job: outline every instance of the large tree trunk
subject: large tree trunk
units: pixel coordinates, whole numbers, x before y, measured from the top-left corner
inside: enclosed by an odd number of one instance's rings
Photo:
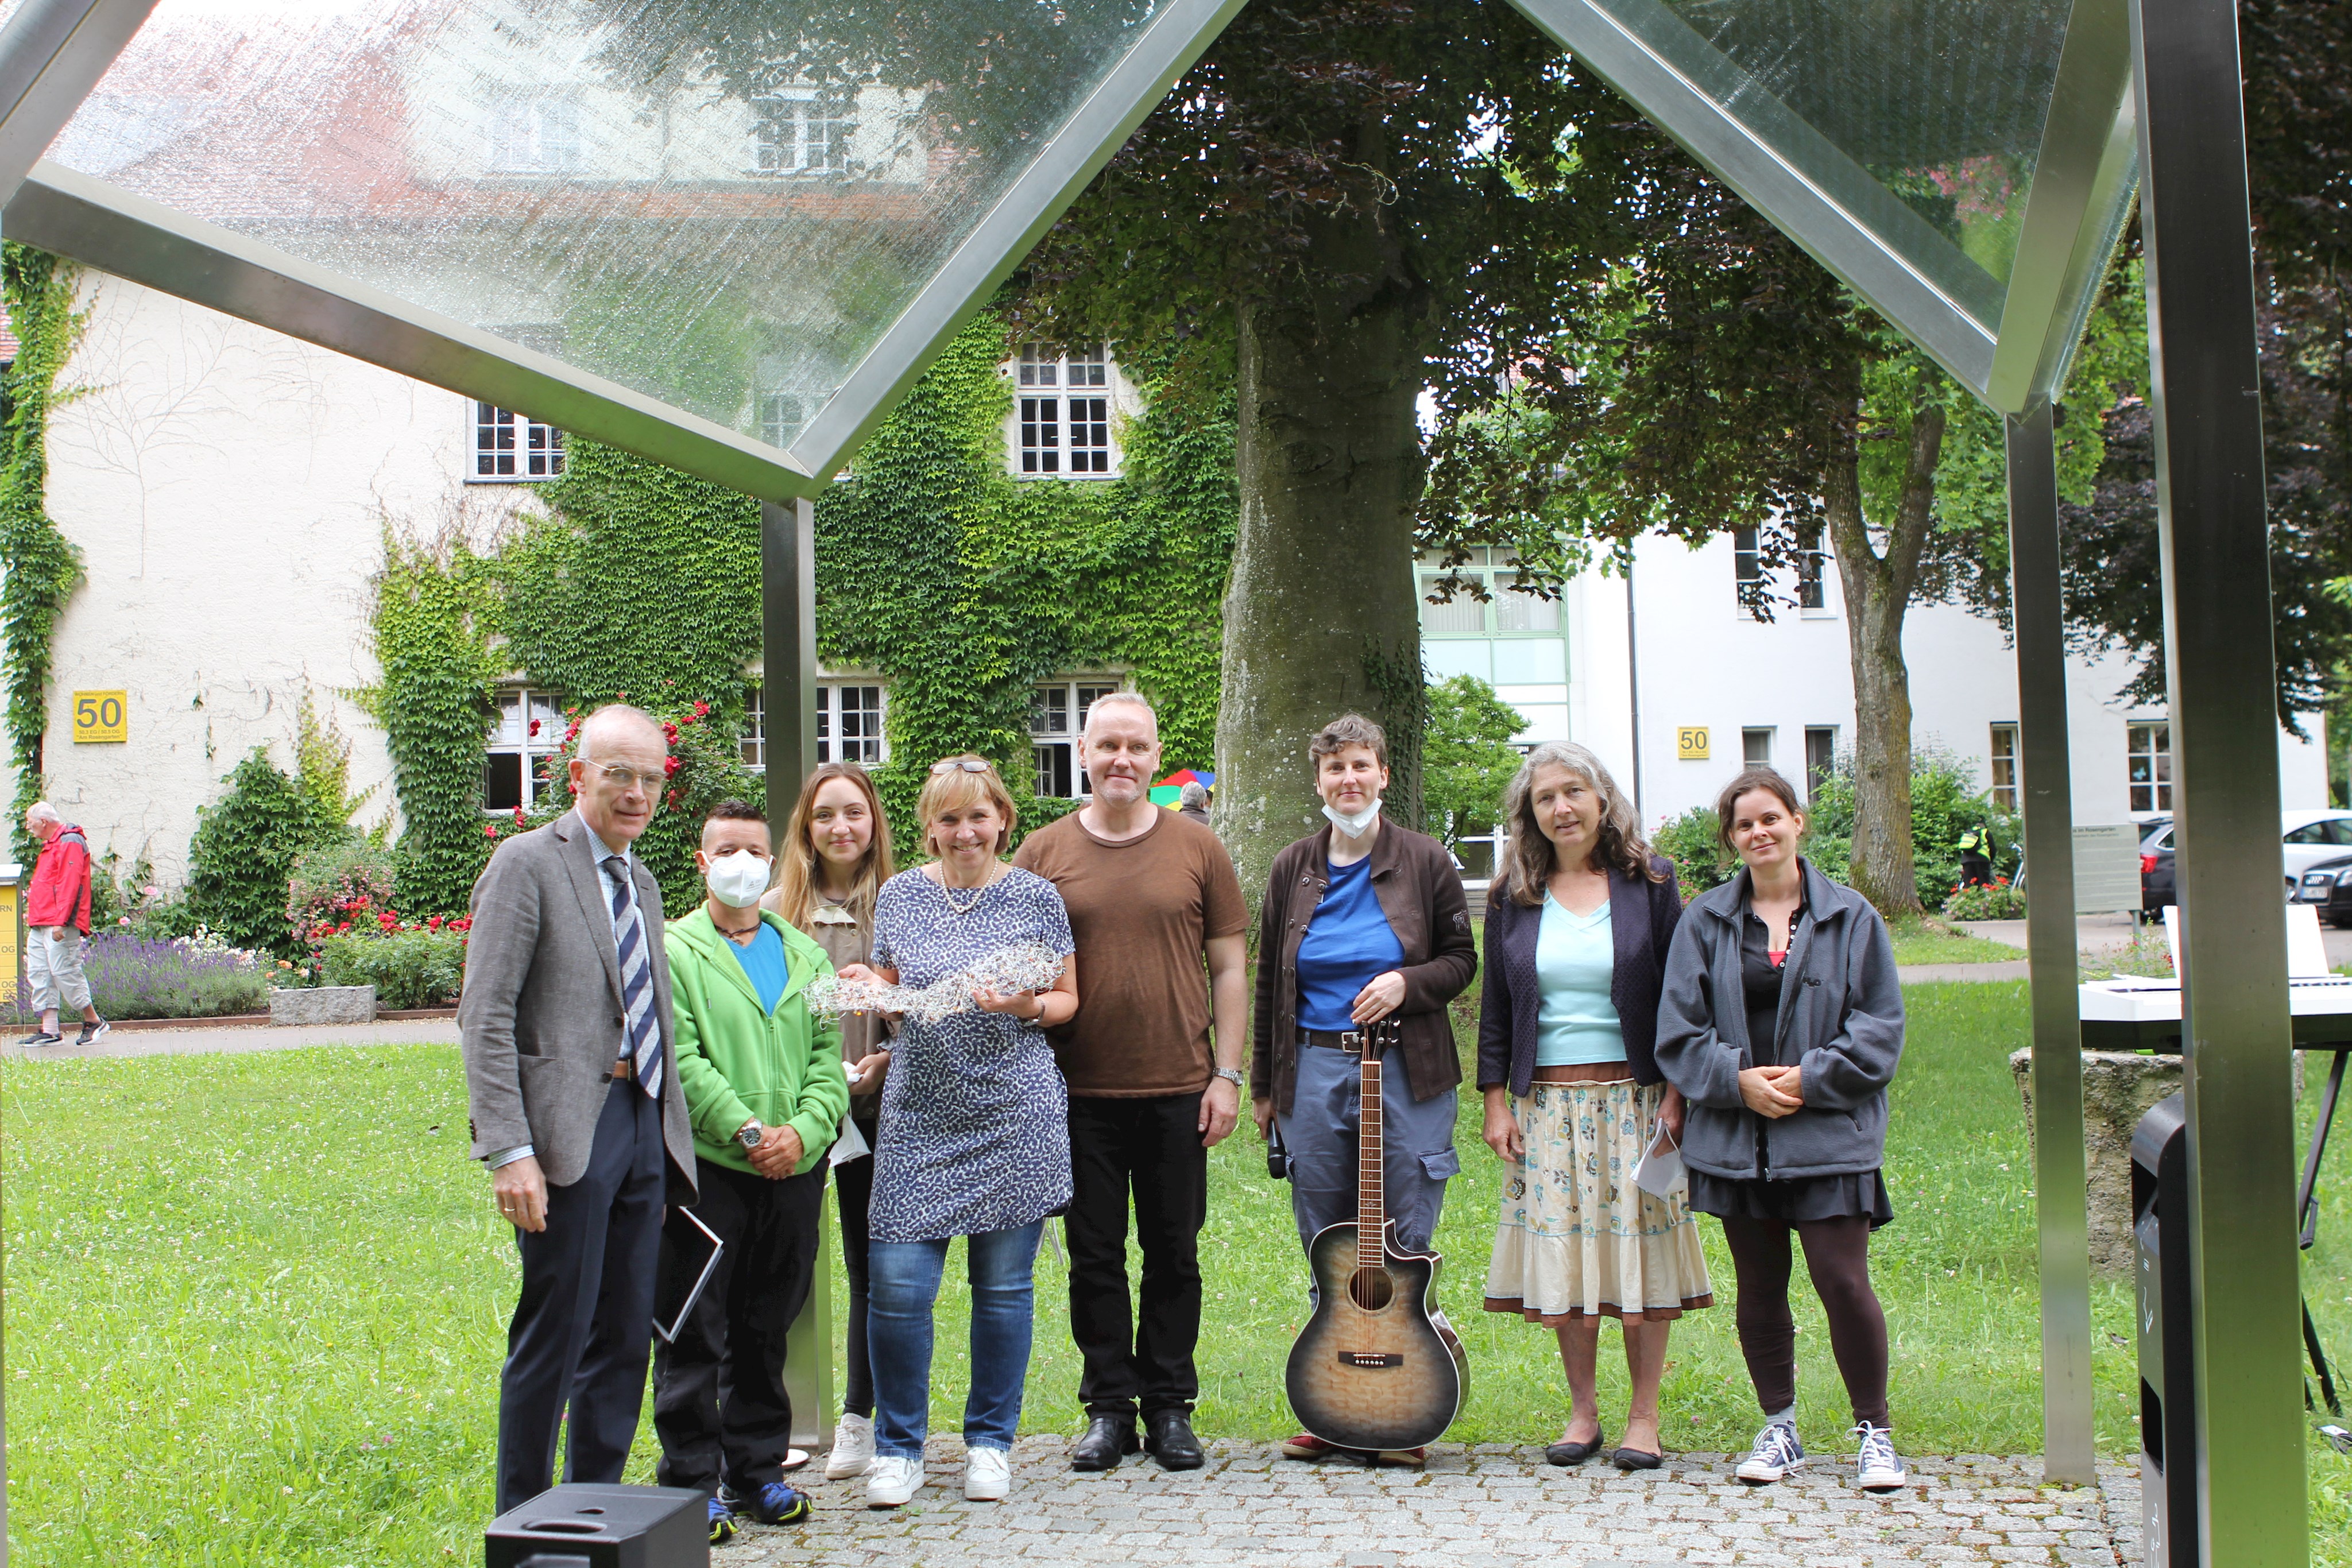
[[[1309,253],[1286,262],[1273,298],[1243,309],[1238,322],[1238,530],[1224,611],[1215,820],[1254,904],[1276,852],[1322,822],[1305,748],[1321,725],[1350,710],[1373,717],[1388,732],[1392,776],[1387,800],[1391,820],[1419,825],[1423,679],[1412,557],[1415,511],[1424,476],[1414,409],[1424,382],[1428,293],[1403,267],[1382,207],[1318,219]]]
[[[1882,555],[1871,543],[1862,497],[1856,445],[1851,436],[1838,444],[1823,479],[1824,506],[1845,601],[1856,711],[1855,812],[1849,870],[1850,883],[1885,915],[1920,911],[1911,829],[1911,706],[1902,638],[1904,622],[1933,515],[1934,482],[1947,416],[1940,407],[1930,405],[1916,411],[1908,443],[1902,491]]]

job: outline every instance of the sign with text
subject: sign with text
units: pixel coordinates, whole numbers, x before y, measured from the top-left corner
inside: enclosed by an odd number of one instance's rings
[[[72,738],[75,743],[127,743],[127,695],[123,690],[74,691],[72,698]]]
[[[2077,824],[2072,829],[2076,914],[2139,910],[2142,901],[2139,842],[2142,830],[2137,823],[2127,822],[2109,824]]]
[[[1710,757],[1708,727],[1678,727],[1677,731],[1677,758],[1685,760],[1706,760]]]

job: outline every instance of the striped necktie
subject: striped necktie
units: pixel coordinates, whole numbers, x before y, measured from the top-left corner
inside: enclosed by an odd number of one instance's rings
[[[625,1053],[634,1065],[635,1077],[649,1096],[658,1098],[661,1089],[662,1061],[658,1022],[655,1009],[647,938],[625,860],[614,854],[602,862],[612,882],[612,913],[625,1007]]]

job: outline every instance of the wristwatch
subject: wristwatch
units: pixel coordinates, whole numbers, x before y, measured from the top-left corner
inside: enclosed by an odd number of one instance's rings
[[[738,1130],[734,1136],[737,1142],[747,1151],[756,1147],[762,1142],[766,1128],[755,1118]]]
[[[1244,1086],[1244,1075],[1239,1068],[1220,1068],[1213,1072],[1213,1077],[1223,1079],[1231,1082],[1238,1089]]]

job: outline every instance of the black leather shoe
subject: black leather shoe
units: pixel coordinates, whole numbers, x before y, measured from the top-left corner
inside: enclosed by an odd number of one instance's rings
[[[1662,1455],[1621,1446],[1612,1455],[1612,1462],[1621,1469],[1628,1471],[1655,1469],[1662,1466]]]
[[[1561,1467],[1580,1466],[1602,1449],[1606,1442],[1605,1432],[1597,1430],[1594,1438],[1589,1442],[1562,1441],[1548,1446],[1545,1450],[1545,1458],[1549,1464]]]
[[[1071,1469],[1082,1472],[1097,1472],[1115,1469],[1124,1456],[1138,1452],[1139,1447],[1132,1417],[1095,1416],[1071,1451]]]
[[[1148,1438],[1145,1447],[1163,1469],[1173,1471],[1202,1469],[1206,1457],[1190,1425],[1188,1416],[1181,1410],[1154,1412],[1146,1417]]]

